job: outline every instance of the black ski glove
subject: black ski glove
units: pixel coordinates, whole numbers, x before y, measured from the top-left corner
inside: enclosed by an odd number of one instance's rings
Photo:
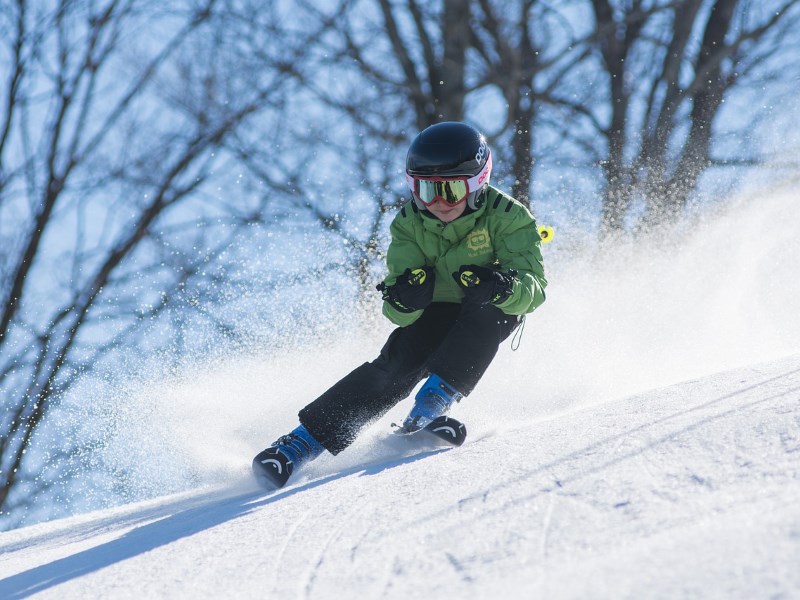
[[[480,304],[500,304],[509,298],[513,291],[513,284],[516,272],[512,271],[508,273],[485,267],[474,265],[463,265],[458,272],[453,273],[453,277],[464,293],[465,301]]]
[[[397,279],[393,285],[387,286],[383,283],[378,285],[377,289],[382,292],[383,299],[400,312],[409,313],[426,308],[431,303],[434,290],[435,274],[432,268],[428,266],[424,266],[412,270],[407,268]]]

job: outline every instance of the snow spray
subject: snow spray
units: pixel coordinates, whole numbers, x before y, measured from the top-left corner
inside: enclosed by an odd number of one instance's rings
[[[513,352],[507,339],[477,390],[458,404],[453,414],[468,424],[471,440],[532,420],[720,371],[800,352],[800,214],[795,193],[785,191],[744,199],[713,216],[677,224],[662,237],[601,247],[591,238],[579,252],[557,252],[559,242],[579,235],[561,224],[558,238],[544,248],[548,285],[546,303],[529,318],[519,351]],[[97,504],[134,500],[206,485],[239,485],[248,478],[251,457],[297,424],[297,411],[358,365],[376,357],[392,327],[386,320],[362,329],[353,324],[351,307],[343,306],[338,324],[325,335],[274,354],[266,349],[243,356],[228,356],[185,366],[176,374],[94,386],[92,426],[110,431],[98,452],[107,482]],[[359,465],[375,455],[391,421],[401,419],[411,406],[407,399],[374,425],[349,449],[337,457],[323,457],[312,466],[311,475]]]

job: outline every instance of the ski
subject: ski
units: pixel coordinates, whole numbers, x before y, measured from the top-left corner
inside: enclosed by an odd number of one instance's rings
[[[257,455],[252,462],[252,472],[260,487],[269,491],[274,491],[284,487],[292,474],[295,464],[284,454],[272,445]],[[420,435],[420,432],[425,432],[439,441],[451,446],[461,446],[466,439],[467,432],[466,427],[462,422],[452,417],[440,416],[420,429],[409,430],[393,423],[394,433],[407,439],[421,440],[425,438],[430,439],[427,435]]]

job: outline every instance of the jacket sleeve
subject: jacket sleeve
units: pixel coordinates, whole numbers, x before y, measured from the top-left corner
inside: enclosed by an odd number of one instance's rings
[[[531,312],[541,305],[545,300],[545,289],[547,282],[545,275],[541,250],[541,241],[534,218],[524,206],[515,202],[508,218],[503,220],[503,227],[496,237],[495,253],[501,269],[505,271],[513,270],[518,271],[511,296],[497,307],[507,314],[519,315]]]
[[[386,286],[394,284],[399,276],[408,268],[414,269],[426,264],[425,254],[416,241],[413,232],[412,215],[406,216],[406,211],[404,210],[396,216],[390,227],[391,239],[387,253],[387,261],[388,274],[384,280]],[[388,302],[383,301],[383,314],[391,321],[397,325],[403,327],[409,325],[418,319],[424,311],[420,310],[409,313],[402,313],[391,306]]]

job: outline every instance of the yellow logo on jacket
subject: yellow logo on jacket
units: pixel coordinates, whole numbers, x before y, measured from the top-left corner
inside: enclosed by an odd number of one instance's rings
[[[483,254],[492,250],[491,240],[487,229],[479,229],[470,233],[467,237],[466,243],[471,255]]]

